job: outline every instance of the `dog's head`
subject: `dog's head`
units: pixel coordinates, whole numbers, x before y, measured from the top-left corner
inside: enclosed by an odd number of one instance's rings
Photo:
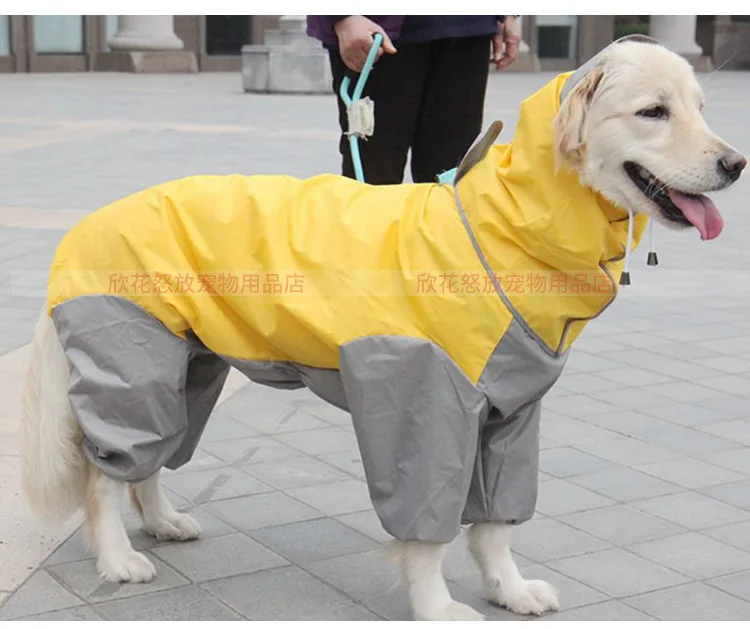
[[[675,228],[694,226],[705,240],[717,237],[723,226],[721,215],[705,193],[726,188],[736,181],[746,165],[746,159],[709,129],[703,117],[704,95],[690,64],[681,57],[655,42],[625,41],[616,43],[603,51],[580,80],[564,96],[554,123],[556,157],[559,165],[564,165],[578,173],[581,183],[594,189],[616,205],[632,211],[648,214],[664,225]]]

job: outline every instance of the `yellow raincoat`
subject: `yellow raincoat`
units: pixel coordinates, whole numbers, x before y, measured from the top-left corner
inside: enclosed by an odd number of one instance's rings
[[[532,516],[536,493],[538,417],[541,398],[561,373],[568,349],[585,324],[613,300],[627,236],[628,215],[553,165],[551,124],[570,74],[562,74],[523,102],[516,132],[510,143],[490,146],[498,127],[467,154],[455,184],[366,185],[332,174],[301,180],[286,176],[197,176],[158,185],[99,209],[64,237],[56,253],[49,280],[48,307],[74,371],[69,397],[86,436],[85,454],[110,475],[127,481],[144,479],[163,465],[178,467],[191,457],[231,364],[257,382],[288,388],[306,386],[327,400],[351,412],[373,502],[385,528],[397,538],[448,541],[457,534],[460,522],[494,520],[517,523]],[[633,242],[636,247],[645,226],[645,217],[636,217]]]

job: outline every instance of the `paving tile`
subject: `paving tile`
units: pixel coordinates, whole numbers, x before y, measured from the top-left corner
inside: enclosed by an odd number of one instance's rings
[[[750,616],[750,604],[703,583],[691,583],[676,587],[662,590],[627,599],[626,603],[660,620],[667,621],[716,621],[747,620]]]
[[[699,458],[720,467],[728,469],[750,477],[750,447],[743,447],[743,448],[728,450],[729,451],[716,452],[699,455]]]
[[[654,373],[642,368],[629,366],[605,371],[601,373],[601,377],[625,387],[639,387],[648,385],[674,381],[674,379],[666,375]]]
[[[161,592],[132,597],[97,605],[94,609],[108,620],[113,621],[222,621],[242,620],[242,617],[230,609],[206,591],[195,585],[192,585]]]
[[[600,472],[615,467],[611,462],[580,451],[570,447],[548,449],[541,453],[539,465],[540,470],[558,478],[562,478],[587,473]]]
[[[268,493],[214,502],[205,506],[209,511],[241,532],[272,526],[319,518],[324,514],[291,497],[278,492]]]
[[[254,437],[244,439],[207,443],[202,446],[206,452],[232,465],[238,465],[287,460],[299,457],[303,455],[297,450],[281,443],[269,437]]]
[[[556,411],[574,417],[585,417],[591,415],[596,415],[616,412],[621,409],[613,405],[586,395],[576,394],[557,400],[554,406]]]
[[[542,415],[541,430],[542,435],[555,441],[560,447],[571,446],[578,448],[583,444],[587,444],[593,448],[593,444],[609,441],[618,436],[614,432],[600,428],[584,421],[564,416],[552,411],[544,411]],[[597,451],[592,450],[595,456]]]
[[[542,619],[546,621],[560,621],[564,622],[581,621],[653,621],[654,618],[619,601],[612,600],[579,608],[548,615]]]
[[[579,394],[587,394],[596,391],[603,391],[617,388],[618,384],[609,379],[596,375],[585,373],[564,373],[562,377],[558,380],[558,385],[568,391]]]
[[[252,537],[281,556],[295,563],[302,564],[336,556],[362,552],[373,549],[379,546],[374,540],[331,518],[324,518],[256,530],[251,533]]]
[[[650,405],[655,405],[662,404],[671,398],[655,393],[647,391],[647,387],[627,388],[621,387],[613,390],[594,392],[588,395],[592,398],[610,405],[616,409],[631,409],[638,410],[642,408],[646,408]],[[668,386],[666,385],[654,385],[657,386]]]
[[[696,426],[716,421],[724,420],[728,419],[728,415],[717,410],[706,408],[700,405],[675,402],[654,406],[650,406],[642,410],[649,415],[675,423],[686,426]]]
[[[719,397],[722,393],[711,387],[699,385],[691,381],[677,381],[675,382],[655,384],[646,386],[642,390],[659,396],[679,402],[689,403]],[[648,402],[642,407],[647,408]]]
[[[374,540],[382,543],[387,542],[393,539],[384,529],[377,515],[373,509],[366,511],[361,511],[337,516],[336,519]]]
[[[620,362],[602,357],[582,351],[573,351],[566,365],[566,369],[571,369],[582,372],[594,372],[598,374],[606,370],[620,368],[624,365]],[[617,356],[619,359],[619,352]]]
[[[26,616],[75,607],[82,605],[83,601],[65,588],[45,570],[39,570],[23,583],[0,607],[0,621],[5,621]]]
[[[352,601],[307,573],[296,567],[287,567],[247,575],[243,575],[205,584],[204,588],[232,608],[250,620],[335,620],[341,613],[345,616],[351,612]],[[294,593],[293,600],[290,600],[290,592]]]
[[[225,467],[227,463],[221,459],[210,454],[199,447],[195,451],[191,460],[181,467],[175,470],[171,470],[163,468],[161,474],[163,479],[175,475]]]
[[[617,501],[626,502],[675,493],[684,490],[679,486],[626,467],[618,466],[599,472],[569,477],[568,480],[573,483]]]
[[[233,440],[250,437],[258,436],[259,432],[246,424],[230,417],[215,414],[211,416],[201,437],[201,444],[219,441]]]
[[[716,422],[700,425],[698,429],[709,434],[713,435],[744,446],[750,446],[750,423],[745,419],[739,419],[737,420],[732,420]]]
[[[560,521],[615,545],[624,545],[642,541],[664,538],[683,532],[684,528],[636,510],[626,505],[620,504],[575,514],[559,517]]]
[[[633,437],[646,441],[651,434],[660,429],[667,429],[675,426],[671,423],[631,409],[608,414],[590,416],[585,418],[586,422],[610,431],[618,436]]]
[[[604,550],[611,547],[609,543],[552,518],[533,519],[518,527],[513,536],[511,545],[513,551],[517,552],[535,562],[546,563],[552,560]]]
[[[725,414],[731,419],[736,419],[746,417],[747,413],[748,401],[747,397],[726,394],[722,396],[701,401],[696,404],[708,409],[718,411]]]
[[[708,487],[701,489],[701,493],[712,497],[716,499],[741,508],[746,510],[750,513],[750,479]]]
[[[55,611],[27,616],[17,619],[23,621],[35,621],[70,622],[93,621],[101,621],[104,619],[90,607],[82,606]]]
[[[207,539],[199,539],[187,544],[156,547],[152,552],[194,582],[199,582],[263,570],[288,564],[287,560],[243,534],[238,533]]]
[[[750,373],[750,360],[740,358],[731,356],[718,356],[710,357],[698,360],[698,363],[710,368],[733,374],[745,374]]]
[[[681,457],[678,453],[658,447],[637,439],[617,435],[613,435],[613,437],[605,441],[579,444],[575,447],[583,451],[624,466],[636,466],[659,461],[672,460]]]
[[[626,597],[681,584],[686,582],[690,579],[674,571],[642,558],[635,554],[623,549],[610,549],[584,555],[557,560],[548,564],[550,568],[563,573],[614,598]]]
[[[655,430],[646,437],[649,443],[670,451],[689,456],[714,452],[724,451],[741,446],[733,442],[707,434],[693,428],[674,425],[666,428]]]
[[[234,468],[218,468],[220,469],[207,470],[172,476],[163,480],[163,485],[197,505],[212,501],[257,494],[272,491],[273,488],[257,479]]]
[[[254,410],[239,420],[261,433],[266,434],[279,434],[330,427],[328,423],[310,414],[291,406],[288,411],[271,413]]]
[[[398,570],[387,558],[382,548],[365,552],[346,555],[312,562],[305,565],[305,569],[337,589],[351,597],[356,601],[368,603],[373,600],[391,593],[399,578]]]
[[[631,506],[689,529],[699,529],[719,526],[750,519],[750,512],[746,511],[696,492],[691,491],[634,502]]]
[[[293,459],[269,463],[263,463],[243,466],[243,471],[253,477],[258,479],[267,485],[276,489],[288,489],[344,480],[351,478],[347,473],[311,457]]]
[[[364,482],[355,479],[338,482],[292,489],[285,491],[288,495],[304,503],[329,516],[334,516],[371,509],[372,505],[367,486]]]
[[[745,521],[702,530],[702,533],[712,538],[734,546],[745,551],[750,552],[750,521]]]
[[[670,461],[664,461],[641,466],[637,468],[640,472],[665,480],[674,485],[680,485],[689,489],[698,489],[735,481],[745,477],[735,472],[692,458],[684,458]]]
[[[731,595],[742,599],[746,601],[750,602],[750,571],[744,571],[715,578],[707,581],[708,585],[715,587]]]
[[[744,570],[750,569],[750,554],[695,532],[690,532],[659,540],[630,545],[628,549],[643,557],[698,580],[714,577]]]
[[[336,452],[338,453],[322,454],[317,457],[333,467],[338,469],[352,476],[361,480],[365,480],[365,475],[361,457],[358,452]]]
[[[350,413],[342,410],[331,404],[319,399],[314,399],[303,403],[300,407],[307,413],[313,416],[331,424],[345,426],[351,426],[352,422]]]
[[[81,598],[90,603],[120,598],[157,591],[166,590],[188,583],[186,579],[149,552],[145,552],[146,556],[151,560],[157,571],[156,577],[149,583],[114,583],[104,581],[97,573],[93,560],[85,560],[50,566],[47,570]]]
[[[742,375],[724,374],[718,377],[705,379],[700,381],[700,385],[717,391],[742,396],[746,396],[750,395],[750,378]]]
[[[357,443],[355,435],[339,427],[329,427],[321,429],[301,431],[276,435],[277,440],[306,454],[315,455],[337,452],[350,452],[357,449]]]
[[[540,513],[547,516],[558,516],[608,505],[614,503],[611,499],[583,488],[565,480],[559,479],[554,479],[539,484],[536,510]]]

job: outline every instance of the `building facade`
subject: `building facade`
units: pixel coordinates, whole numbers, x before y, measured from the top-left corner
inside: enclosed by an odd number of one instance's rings
[[[240,51],[244,44],[263,44],[265,31],[278,27],[278,16],[78,16],[64,15],[0,16],[0,72],[171,71],[239,71],[241,64]],[[750,69],[750,16],[525,16],[522,21],[524,38],[523,58],[511,67],[516,71],[563,71],[575,68],[617,37],[632,32],[650,34],[691,59],[699,69],[705,70],[723,65],[725,69]],[[152,63],[143,62],[144,55],[151,55]]]

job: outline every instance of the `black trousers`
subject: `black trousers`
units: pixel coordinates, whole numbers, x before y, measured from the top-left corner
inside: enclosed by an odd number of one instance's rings
[[[433,182],[439,173],[455,167],[471,144],[482,131],[483,113],[490,59],[490,36],[446,39],[420,44],[398,46],[395,55],[383,54],[373,67],[363,92],[374,101],[375,117],[374,135],[358,141],[365,180],[373,185],[402,183],[408,154],[411,148],[411,173],[413,182]],[[350,94],[358,77],[346,67],[337,48],[329,51],[335,92],[337,96],[341,135],[342,175],[355,178],[348,137],[345,133],[348,126],[345,106],[338,94],[343,77],[348,73],[351,77]]]

